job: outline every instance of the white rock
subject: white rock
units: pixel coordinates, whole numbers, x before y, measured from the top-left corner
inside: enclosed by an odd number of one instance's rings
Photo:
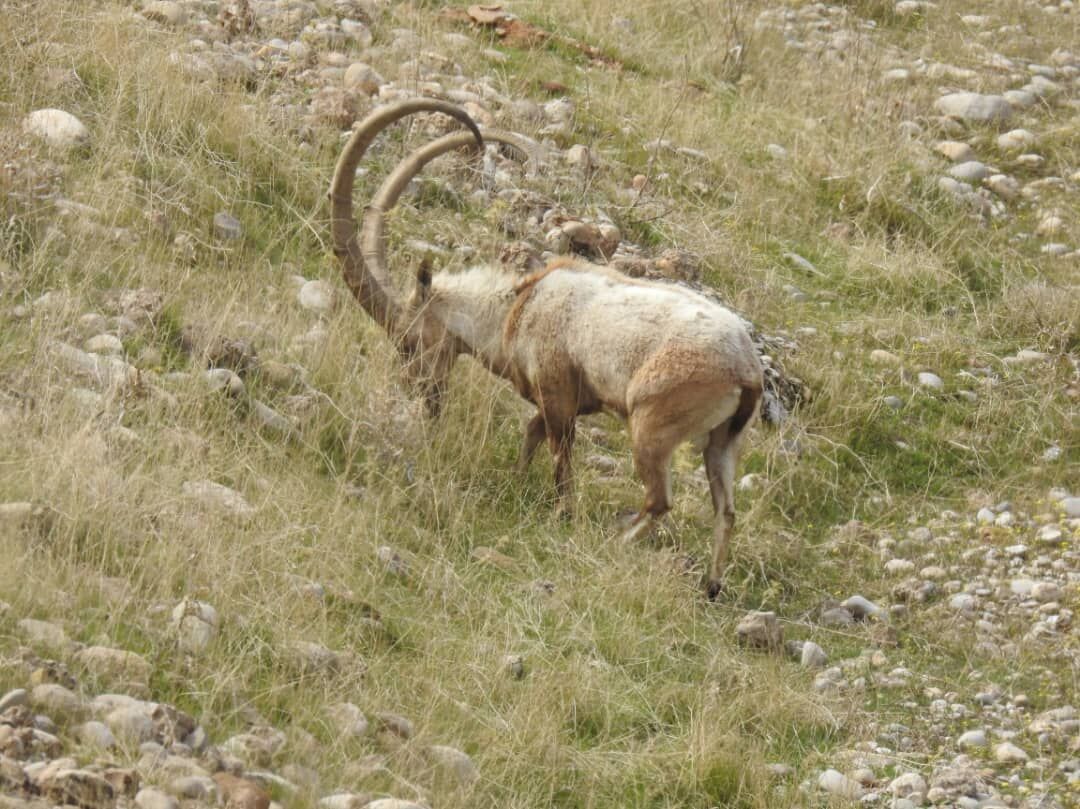
[[[889,785],[889,789],[896,798],[908,798],[918,794],[920,797],[925,796],[928,788],[926,780],[919,773],[905,773],[893,779]]]
[[[942,114],[970,122],[983,123],[1006,120],[1012,113],[1012,108],[1006,99],[998,95],[986,95],[970,92],[959,92],[945,95],[935,102],[935,109]]]
[[[1031,146],[1036,143],[1037,139],[1033,133],[1025,129],[1015,129],[998,136],[997,143],[999,148],[1006,151],[1017,151]]]
[[[298,299],[301,306],[306,309],[319,312],[328,312],[333,308],[335,300],[335,289],[325,281],[319,280],[312,280],[307,282],[298,290]]]
[[[1009,742],[1002,742],[994,747],[993,754],[996,761],[1003,763],[1022,763],[1028,761],[1029,757],[1027,753],[1017,746]]]
[[[1023,578],[1017,578],[1010,581],[1010,592],[1014,595],[1026,598],[1030,595],[1035,585],[1034,580]]]
[[[41,109],[30,113],[23,122],[24,130],[45,140],[51,145],[63,148],[69,148],[83,145],[89,141],[90,133],[83,123],[73,115],[60,109]]]
[[[1064,512],[1066,517],[1072,519],[1080,518],[1080,497],[1066,497],[1060,501],[1059,505]]]
[[[976,523],[983,525],[987,525],[992,524],[996,516],[994,512],[987,507],[981,507],[976,514]]]
[[[834,769],[829,769],[820,774],[818,781],[819,788],[831,794],[850,799],[860,799],[866,792],[859,783]]]
[[[944,381],[937,375],[930,372],[920,372],[917,377],[918,384],[924,387],[928,387],[936,390],[940,390],[944,389]]]
[[[978,603],[978,599],[975,595],[966,593],[958,593],[949,600],[949,606],[953,609],[959,611],[968,612],[974,610]]]
[[[957,740],[957,745],[962,749],[982,748],[988,746],[988,738],[986,732],[981,729],[977,729],[964,732]]]

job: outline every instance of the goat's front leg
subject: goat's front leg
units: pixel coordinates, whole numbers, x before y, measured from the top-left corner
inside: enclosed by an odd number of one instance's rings
[[[519,474],[524,474],[527,470],[539,445],[545,438],[547,434],[546,423],[542,414],[538,414],[531,419],[526,427],[522,446],[517,463],[517,470]]]
[[[546,424],[546,433],[555,464],[555,486],[557,502],[555,512],[557,517],[566,518],[572,516],[573,500],[572,471],[571,467],[573,446],[575,437],[575,419],[570,419],[553,423],[549,419]]]

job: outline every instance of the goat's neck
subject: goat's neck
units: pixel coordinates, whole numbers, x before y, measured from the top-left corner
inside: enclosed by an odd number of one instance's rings
[[[497,267],[480,266],[458,273],[440,273],[433,279],[432,312],[445,324],[446,328],[468,348],[469,352],[494,373],[505,377],[507,363],[503,348],[503,328],[506,317],[516,297],[514,289],[517,278]]]

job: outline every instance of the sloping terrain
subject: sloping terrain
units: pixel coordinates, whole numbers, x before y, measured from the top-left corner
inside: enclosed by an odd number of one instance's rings
[[[1080,804],[1080,648],[1075,619],[1080,569],[1080,11],[1071,0],[964,2],[511,2],[500,8],[345,0],[11,2],[0,13],[0,748],[0,809],[57,805],[297,807],[799,807],[845,805],[1061,808]],[[541,456],[525,477],[512,471],[528,407],[471,361],[458,362],[447,411],[433,423],[400,386],[394,348],[349,297],[330,249],[326,189],[350,126],[374,106],[418,94],[458,102],[481,124],[520,131],[539,144],[530,163],[498,152],[441,158],[409,190],[389,220],[392,264],[402,289],[424,256],[449,269],[503,259],[511,273],[539,254],[579,253],[622,270],[708,286],[756,325],[775,366],[806,391],[786,420],[753,429],[740,470],[738,518],[726,590],[714,604],[699,589],[713,521],[700,459],[687,448],[676,457],[675,509],[653,539],[634,545],[616,539],[619,516],[641,503],[623,426],[608,417],[583,418],[576,458],[577,512],[570,523],[554,518],[550,460]],[[457,125],[420,115],[383,133],[358,174],[357,210],[407,151]]]

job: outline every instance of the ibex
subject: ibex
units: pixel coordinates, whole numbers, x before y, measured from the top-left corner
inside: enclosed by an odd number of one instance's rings
[[[460,354],[472,355],[493,374],[508,380],[538,410],[526,428],[518,466],[524,471],[544,438],[554,458],[558,512],[569,513],[571,506],[571,459],[576,417],[604,410],[617,414],[628,422],[635,468],[646,489],[644,504],[627,529],[626,538],[639,539],[672,505],[670,466],[674,449],[685,440],[695,440],[702,449],[716,517],[712,558],[705,585],[710,599],[719,593],[734,517],[734,478],[740,444],[761,400],[764,370],[741,318],[713,301],[684,287],[628,278],[609,268],[563,258],[526,277],[496,266],[477,266],[461,272],[432,274],[425,264],[419,268],[411,295],[403,300],[392,285],[385,256],[384,218],[411,179],[432,159],[452,150],[491,141],[524,149],[525,140],[512,133],[479,129],[464,110],[445,102],[420,98],[377,109],[356,127],[338,162],[330,191],[334,253],[341,259],[345,281],[362,307],[387,331],[399,349],[409,387],[423,395],[430,414],[438,414],[453,363]],[[352,192],[357,165],[379,132],[394,121],[420,111],[442,112],[462,122],[470,131],[444,135],[409,155],[390,174],[364,212],[359,244],[352,212]]]

